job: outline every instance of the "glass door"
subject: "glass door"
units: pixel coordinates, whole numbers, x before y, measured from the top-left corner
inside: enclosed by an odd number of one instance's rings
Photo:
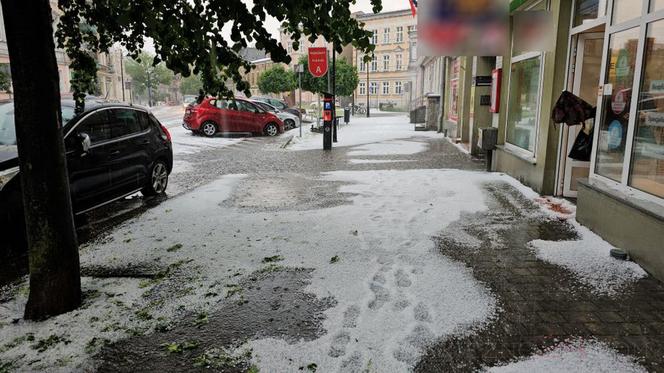
[[[577,55],[574,68],[574,75],[572,88],[572,92],[593,106],[597,105],[597,92],[600,81],[604,35],[603,33],[586,33],[578,35],[577,42]],[[566,157],[564,174],[563,189],[563,195],[567,197],[576,197],[578,179],[588,177],[590,169],[590,161],[581,161]],[[577,136],[584,126],[579,125],[572,126],[566,126],[566,138],[566,154],[569,154]],[[595,122],[591,119],[586,122],[584,131],[589,134]]]

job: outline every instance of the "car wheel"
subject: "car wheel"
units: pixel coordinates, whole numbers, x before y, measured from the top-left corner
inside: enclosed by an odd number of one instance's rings
[[[274,123],[270,123],[268,124],[267,124],[264,131],[266,135],[272,137],[277,135],[279,131],[277,125]]]
[[[291,129],[295,128],[296,126],[294,120],[290,119],[286,119],[284,122],[286,128]]]
[[[212,137],[216,134],[217,130],[217,126],[214,122],[210,121],[206,121],[201,125],[200,130],[204,135],[208,137]]]
[[[144,196],[151,196],[158,195],[164,193],[168,184],[168,170],[166,165],[163,161],[159,160],[154,163],[154,164],[151,170],[149,179],[147,183],[141,191]]]

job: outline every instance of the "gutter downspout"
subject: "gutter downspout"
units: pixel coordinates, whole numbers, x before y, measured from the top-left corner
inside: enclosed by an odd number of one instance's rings
[[[439,105],[438,129],[437,133],[444,133],[444,121],[445,115],[444,115],[446,92],[446,77],[447,79],[446,73],[447,57],[442,57],[441,76],[441,91]]]

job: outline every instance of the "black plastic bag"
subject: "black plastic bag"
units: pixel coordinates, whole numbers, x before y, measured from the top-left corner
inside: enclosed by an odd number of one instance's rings
[[[580,161],[590,161],[591,154],[592,150],[593,134],[593,128],[591,128],[589,135],[584,131],[585,127],[585,122],[582,129],[577,136],[568,156],[573,159]]]
[[[563,91],[553,108],[551,117],[554,123],[565,123],[570,126],[583,123],[587,120],[595,117],[595,113],[596,109],[582,99],[568,91]]]

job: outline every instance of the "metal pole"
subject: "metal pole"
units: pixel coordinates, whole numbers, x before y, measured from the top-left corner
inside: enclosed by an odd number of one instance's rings
[[[370,107],[369,109],[370,101],[370,94],[369,96],[370,88],[370,82],[369,73],[370,67],[368,62],[367,64],[367,69],[366,78],[367,82],[366,83],[367,88],[366,95],[367,93],[366,102],[367,105],[366,110],[366,117],[369,118],[370,116]]]
[[[337,43],[333,42],[332,59],[332,75],[331,80],[333,100],[333,142],[337,142],[337,130],[336,103],[336,52],[335,47]]]
[[[148,70],[147,70],[147,82],[148,88],[148,106],[151,107],[152,105],[151,85],[150,75],[150,71]]]
[[[124,78],[123,59],[123,54],[121,48],[120,51],[120,60],[121,78],[122,82],[121,86],[122,94],[122,101],[125,102],[125,82]]]
[[[299,67],[298,68],[298,75],[299,95],[299,100],[300,120],[300,126],[299,130],[300,134],[300,137],[302,137],[302,114],[301,116],[302,110],[302,91],[301,84],[302,66],[301,66]]]

